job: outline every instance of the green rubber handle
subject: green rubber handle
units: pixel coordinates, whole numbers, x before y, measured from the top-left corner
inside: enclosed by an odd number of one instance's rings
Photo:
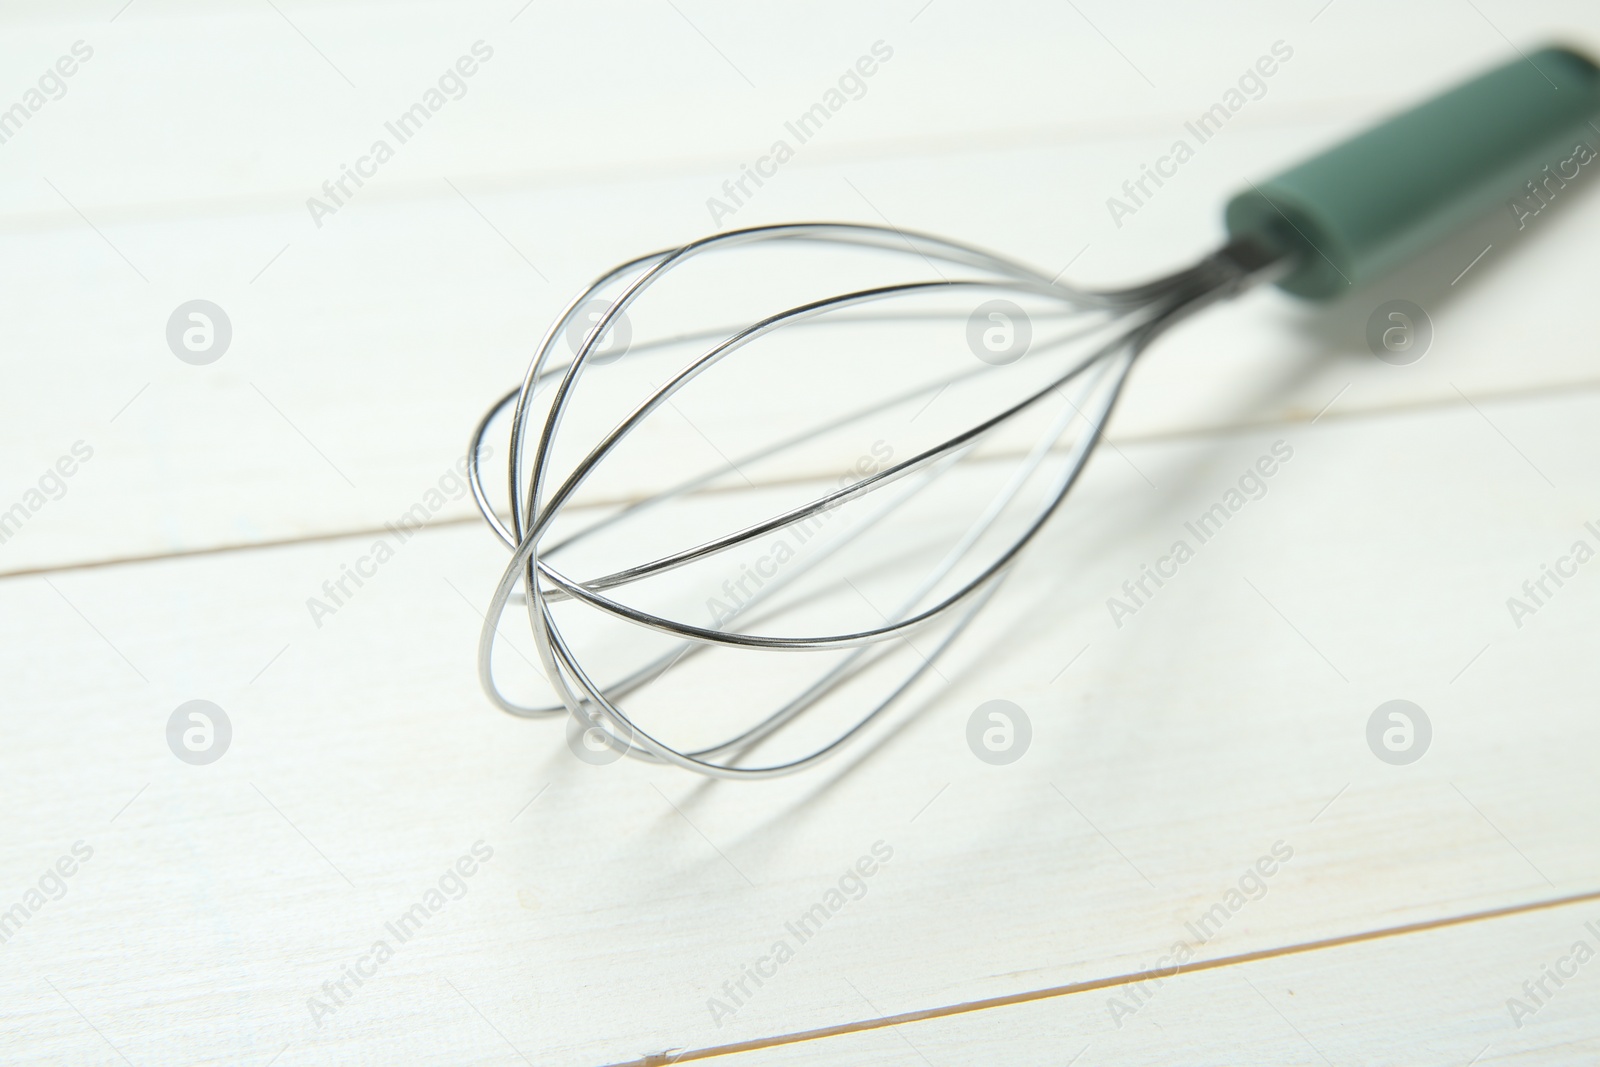
[[[1297,255],[1297,265],[1277,285],[1300,296],[1326,299],[1382,274],[1505,198],[1520,193],[1535,209],[1577,175],[1577,168],[1595,158],[1590,120],[1600,109],[1600,67],[1577,51],[1552,46],[1488,72],[1360,134],[1234,197],[1225,208],[1225,223],[1231,237],[1254,237],[1274,251]]]

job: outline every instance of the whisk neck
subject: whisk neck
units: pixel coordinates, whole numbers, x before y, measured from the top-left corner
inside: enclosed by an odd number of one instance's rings
[[[1286,275],[1294,268],[1297,257],[1293,253],[1249,235],[1239,235],[1231,239],[1219,249],[1202,261],[1202,266],[1218,272],[1216,283],[1218,296],[1230,296],[1259,284],[1271,282]]]

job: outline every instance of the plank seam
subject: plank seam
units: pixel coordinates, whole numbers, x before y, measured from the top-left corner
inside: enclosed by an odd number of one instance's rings
[[[1323,419],[1340,422],[1398,417],[1417,412],[1469,408],[1471,404],[1447,397],[1334,413],[1320,412],[1314,417],[1272,418],[1216,426],[1130,435],[1105,440],[1119,446],[1222,438],[1275,427],[1307,426]],[[307,535],[116,557],[103,559],[0,570],[0,581],[8,579],[266,549],[383,535],[385,527],[362,527]],[[1600,391],[1600,378],[1584,381],[1556,383],[1475,395],[1477,400],[1489,403],[1531,399],[1549,396],[1563,397]],[[474,514],[428,522],[418,532],[482,522],[481,518]],[[619,507],[638,502],[642,498],[632,497],[583,503],[582,508]],[[821,476],[795,476],[762,483],[756,488],[770,488],[816,479]],[[982,461],[1013,459],[1022,452],[982,457]]]
[[[933,1008],[922,1009],[717,1046],[658,1054],[605,1065],[609,1067],[658,1067],[892,1027],[904,1024],[961,1015],[1153,980],[1162,980],[1189,974],[1419,933],[1591,902],[1600,901],[1600,888],[1565,896],[1364,931],[1156,969],[1082,981]]]

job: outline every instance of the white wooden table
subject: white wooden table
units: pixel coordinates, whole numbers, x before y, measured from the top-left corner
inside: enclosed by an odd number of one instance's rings
[[[824,4],[793,13],[697,1],[609,4],[88,1],[2,11],[0,107],[25,107],[0,149],[8,385],[0,396],[0,509],[24,506],[0,550],[4,746],[0,748],[0,1021],[5,1063],[626,1063],[716,1057],[726,1063],[1593,1063],[1600,1045],[1600,850],[1596,847],[1600,568],[1583,567],[1518,627],[1505,603],[1600,522],[1600,379],[1591,313],[1600,201],[1582,182],[1522,231],[1500,214],[1331,309],[1260,293],[1170,334],[1142,366],[1110,435],[1131,463],[1103,456],[1010,585],[894,728],[818,772],[764,784],[711,783],[630,762],[590,768],[568,754],[557,723],[520,723],[489,708],[472,673],[478,618],[503,559],[460,496],[320,628],[304,602],[452,465],[483,406],[520,376],[535,338],[574,289],[616,260],[711,229],[708,199],[879,41],[892,50],[865,88],[726,224],[836,217],[948,233],[1096,283],[1154,274],[1208,248],[1232,189],[1423,93],[1552,37],[1600,45],[1600,18],[1575,3],[1194,5]],[[1116,628],[1103,600],[1277,440],[1295,449],[1272,489],[1148,608]],[[1114,222],[1104,202],[1278,41],[1293,49],[1265,89],[1133,216]],[[481,40],[473,70],[421,129],[318,221],[306,205]],[[1426,359],[1400,368],[1373,359],[1362,336],[1371,309],[1395,296],[1424,305],[1436,332]],[[978,762],[963,741],[970,710],[997,696],[1027,709],[1036,733],[1025,759],[1001,768]],[[1426,709],[1434,736],[1423,760],[1391,767],[1367,749],[1368,715],[1396,697]],[[168,350],[167,317],[192,298],[225,308],[234,334],[223,359],[193,367]],[[174,708],[198,698],[226,709],[233,735],[222,758],[198,767],[175,759],[165,732]],[[873,873],[803,942],[788,927],[871,856]],[[1181,940],[1188,962],[1156,981]]]

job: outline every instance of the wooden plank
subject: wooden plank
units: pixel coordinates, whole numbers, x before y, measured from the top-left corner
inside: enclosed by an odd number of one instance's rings
[[[1320,107],[1326,113],[1382,109],[1448,76],[1499,60],[1507,46],[1474,18],[1441,18],[1424,11],[1394,11],[1397,38],[1374,41],[1353,14],[1321,19],[1257,0],[1217,12],[1163,11],[1160,34],[1113,5],[1058,11],[1027,4],[864,7],[835,0],[803,13],[753,12],[725,3],[661,9],[612,2],[554,11],[501,2],[393,5],[345,0],[233,9],[181,1],[153,11],[74,0],[43,11],[15,6],[0,15],[8,31],[0,58],[19,74],[17,96],[79,38],[94,50],[62,95],[42,107],[6,152],[73,178],[80,207],[187,213],[242,201],[295,207],[360,152],[479,38],[496,51],[460,97],[441,106],[423,145],[386,165],[382,184],[436,184],[439,171],[563,185],[579,179],[606,181],[648,168],[732,173],[764,151],[880,39],[893,51],[857,99],[846,101],[806,150],[829,155],[897,154],[931,144],[1030,143],[1041,130],[1077,137],[1144,126],[1161,135],[1215,100],[1280,37],[1301,52],[1239,120]],[[29,167],[12,164],[0,177],[6,220],[74,218]],[[1575,19],[1557,4],[1528,4],[1519,13],[1519,35],[1573,34]],[[1336,69],[1334,57],[1354,51],[1370,60],[1371,74],[1358,85]],[[1424,28],[1438,47],[1419,56],[1400,39]],[[136,151],[152,137],[162,151]]]
[[[0,401],[0,441],[7,455],[1,507],[16,504],[77,441],[96,453],[62,498],[38,510],[0,549],[0,572],[374,530],[410,505],[459,458],[476,415],[520,374],[532,343],[568,294],[609,263],[707,230],[706,196],[808,93],[854,32],[870,45],[880,16],[854,9],[770,58],[777,81],[747,99],[734,74],[711,53],[692,79],[660,79],[654,34],[617,37],[610,8],[561,15],[573,40],[608,37],[620,51],[599,85],[566,66],[588,60],[539,52],[521,18],[495,77],[461,101],[461,116],[318,229],[303,202],[435,61],[442,41],[467,40],[499,7],[418,8],[414,18],[380,18],[366,5],[333,5],[286,13],[361,76],[354,92],[273,12],[119,17],[72,89],[9,144],[7,227],[19,252],[1,270],[13,298],[14,385]],[[1336,11],[1308,26],[1243,8],[1210,28],[1226,49],[1161,52],[1161,87],[1153,96],[1100,38],[1071,29],[1060,63],[1027,65],[1001,51],[1062,47],[1042,34],[972,35],[972,13],[953,6],[906,24],[905,81],[875,87],[834,143],[795,161],[733,220],[739,224],[822,216],[948,232],[1092,282],[1139,277],[1180,264],[1216,241],[1218,206],[1246,174],[1262,174],[1503,47],[1471,20],[1427,23],[1459,44],[1386,69],[1381,95],[1348,100],[1349,55],[1375,47]],[[1523,234],[1507,234],[1509,214],[1457,240],[1374,291],[1314,315],[1268,294],[1187,325],[1156,346],[1117,420],[1118,440],[1317,414],[1429,403],[1592,384],[1581,320],[1584,255],[1600,209],[1580,188]],[[1280,32],[1304,44],[1269,93],[1119,228],[1104,201],[1183,130],[1181,119]],[[1395,294],[1423,304],[1437,321],[1433,355],[1411,367],[1384,366],[1365,351],[1366,317]],[[236,330],[231,352],[208,368],[182,364],[166,348],[164,325],[179,303],[203,295],[225,308]],[[159,136],[147,119],[210,134],[206,152],[140,152],[106,167],[103,146]],[[80,31],[17,15],[16,63],[45,61]],[[974,67],[1007,75],[964,78],[958,107],[941,56],[978,46],[997,57]],[[558,128],[538,137],[502,138],[498,129],[547,129],[552,83],[569,83]],[[269,41],[275,63],[233,75],[235,48]],[[1003,113],[1019,132],[972,149],[970,134]],[[749,43],[750,26],[722,12],[730,40]],[[1062,127],[1064,97],[1092,123]],[[1529,10],[1526,33],[1563,16]],[[236,130],[218,111],[263,117]],[[620,98],[638,109],[617,129]],[[697,37],[668,11],[671,32]],[[456,499],[438,517],[467,515]]]
[[[1591,1024],[1600,1000],[1588,966],[1600,948],[1600,915],[1592,903],[1263,960],[1146,982],[1140,988],[1111,987],[1006,1007],[866,1030],[821,1041],[806,1041],[707,1060],[733,1065],[815,1062],[906,1065],[949,1062],[1032,1063],[1043,1061],[1131,1064],[1238,1062],[1244,1048],[1253,1059],[1278,1063],[1577,1063],[1592,1060],[1597,1045]],[[855,1011],[871,1022],[870,994],[841,980],[840,1013]]]
[[[368,546],[364,538],[0,582],[6,670],[17,694],[0,763],[0,802],[32,813],[0,845],[0,877],[16,900],[78,839],[96,853],[13,939],[0,991],[28,1062],[107,1055],[86,1020],[133,1061],[267,1059],[289,1045],[283,1062],[505,1060],[514,1048],[539,1063],[595,1063],[789,1033],[862,1016],[840,1003],[844,975],[886,1015],[1132,972],[1154,961],[1280,841],[1295,854],[1207,940],[1206,953],[1233,954],[1590,890],[1600,877],[1582,813],[1600,800],[1589,766],[1594,589],[1583,572],[1516,629],[1504,601],[1584,532],[1595,495],[1585,455],[1597,402],[1581,396],[1304,426],[1283,439],[1296,450],[1269,486],[1120,629],[1105,604],[1278,439],[1253,432],[1127,448],[1153,489],[1109,452],[993,609],[869,747],[816,773],[750,788],[627,764],[590,768],[566,753],[559,723],[521,723],[487,709],[471,677],[476,615],[501,556],[481,530],[449,527],[417,535],[319,629],[304,602]],[[466,889],[320,1020],[309,1006],[478,840],[495,850]],[[1419,763],[1390,767],[1367,750],[1366,721],[1381,701],[1416,700],[1434,722],[1433,746]],[[964,741],[972,709],[994,697],[1016,701],[1033,720],[1033,747],[1009,767],[980,763]],[[173,709],[194,698],[215,700],[233,719],[233,747],[210,767],[186,766],[165,747]],[[716,1019],[707,1004],[819,903],[830,916],[756,996]],[[829,894],[879,840],[894,853],[836,910]]]
[[[316,261],[286,257],[252,288],[249,276],[270,258],[290,216],[263,217],[234,230],[226,258],[208,258],[207,272],[232,279],[226,293],[207,287],[236,321],[236,352],[210,367],[185,366],[163,348],[165,315],[194,291],[173,289],[158,300],[111,277],[123,264],[88,247],[91,235],[23,237],[30,265],[55,259],[61,270],[18,285],[38,315],[21,327],[31,347],[65,322],[71,350],[104,353],[106,371],[86,377],[76,364],[36,357],[19,363],[33,383],[5,399],[9,507],[79,440],[96,454],[61,500],[41,509],[1,549],[5,571],[377,528],[407,508],[459,458],[476,417],[521,373],[529,344],[578,278],[613,257],[580,259],[580,230],[545,264],[559,280],[546,287],[460,200],[383,207],[322,238]],[[1451,403],[1526,390],[1586,389],[1594,383],[1580,320],[1565,311],[1581,302],[1582,273],[1561,265],[1576,262],[1600,217],[1592,200],[1578,200],[1568,215],[1513,247],[1499,246],[1460,284],[1481,286],[1482,300],[1433,300],[1484,245],[1470,233],[1378,291],[1315,314],[1268,293],[1186,324],[1156,345],[1134,381],[1114,431],[1119,440],[1275,419],[1307,419],[1409,404]],[[869,218],[840,179],[849,176],[902,225],[937,225],[938,196],[918,190],[920,165],[886,163],[866,172],[819,168],[805,202],[772,202],[772,218],[814,215]],[[1434,309],[1436,339],[1431,355],[1412,366],[1388,366],[1367,352],[1363,335],[1369,311],[1397,292]],[[483,204],[512,234],[539,234],[562,214],[581,219],[597,209],[588,193],[493,196]],[[961,187],[977,189],[1012,171],[1037,175],[1038,193],[1092,149],[972,157]],[[1104,247],[1111,274],[1178,261],[1154,228]],[[1215,203],[1209,194],[1195,200],[1184,245],[1203,248]],[[944,226],[996,246],[1018,246],[989,218]],[[783,392],[762,396],[760,409],[776,424],[803,424],[804,412],[785,410]],[[102,311],[76,316],[73,295],[87,285],[113,292]],[[895,383],[872,378],[873,365],[849,387],[867,394]],[[648,230],[647,210],[619,212],[633,234]],[[164,223],[145,227],[152,242],[179,231]],[[471,505],[458,498],[441,515],[463,518]],[[751,403],[729,396],[726,410],[749,411]],[[1499,316],[1504,305],[1524,309],[1517,317]],[[262,253],[240,261],[243,243]],[[88,254],[105,260],[84,274]]]
[[[0,658],[9,682],[0,802],[23,814],[0,841],[0,1013],[10,1062],[618,1062],[1131,974],[1211,916],[1202,958],[1221,958],[1595,890],[1600,868],[1580,813],[1593,809],[1593,591],[1584,568],[1553,591],[1542,573],[1600,521],[1588,455],[1598,404],[1581,310],[1596,206],[1582,185],[1522,232],[1491,218],[1383,285],[1315,315],[1267,294],[1186,326],[1149,355],[1105,455],[980,624],[863,750],[814,775],[749,788],[570,758],[557,723],[521,723],[490,710],[472,676],[477,617],[503,557],[481,529],[447,524],[403,541],[381,527],[442,485],[481,406],[519,374],[531,341],[566,294],[610,261],[705,231],[708,197],[876,38],[894,42],[895,61],[735,222],[833,216],[948,232],[1093,281],[1146,276],[1212,245],[1218,205],[1236,186],[1505,51],[1576,21],[1554,4],[1483,13],[1337,6],[1166,13],[1158,35],[1134,11],[919,3],[889,14],[853,5],[788,18],[744,9],[317,4],[233,11],[88,5],[0,12],[7,69],[41,70],[81,35],[97,55],[0,153],[13,352],[0,418],[6,509],[81,439],[96,452],[0,551],[0,590]],[[1581,978],[1515,1030],[1503,1002],[1570,943],[1576,907],[1175,978],[1118,1030],[1104,1001],[1080,995],[759,1054],[883,1060],[1067,1060],[1089,1039],[1088,1060],[1235,1060],[1244,1041],[1276,1061],[1569,1059],[1592,1053]],[[320,230],[303,201],[462,45],[483,36],[498,52],[462,100]],[[1168,186],[1117,227],[1104,202],[1276,37],[1294,42],[1296,61]],[[1296,450],[1274,481],[1120,626],[1107,604],[1281,438]],[[207,368],[178,363],[162,336],[173,307],[199,295],[224,304],[238,332],[230,356]],[[1392,368],[1365,351],[1366,317],[1392,296],[1424,304],[1437,331],[1428,359]],[[1010,767],[980,763],[964,740],[970,714],[995,697],[1018,702],[1033,719],[1033,747]],[[1435,731],[1426,759],[1390,767],[1367,750],[1368,715],[1396,696],[1424,706]],[[235,734],[219,762],[191,767],[167,748],[173,710],[198,697],[225,707]],[[319,627],[306,605],[382,536],[397,555]],[[748,668],[674,710],[684,719],[768,679]],[[783,939],[795,950],[752,995],[747,974]],[[1293,849],[1256,894],[1239,880],[1274,848]],[[1517,625],[1506,600],[1541,579],[1545,597]],[[78,570],[79,565],[164,553],[179,559]],[[458,495],[431,514],[446,524],[467,512]]]

